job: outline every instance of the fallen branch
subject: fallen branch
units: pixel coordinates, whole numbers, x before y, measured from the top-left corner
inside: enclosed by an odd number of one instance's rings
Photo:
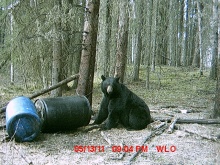
[[[88,132],[93,130],[94,129],[100,129],[102,127],[99,125],[89,125],[87,126],[86,126],[85,130],[82,131],[84,132]]]
[[[166,130],[168,126],[166,125],[168,124],[163,123],[159,125],[161,126],[159,127],[153,131],[152,131],[150,135],[145,138],[141,144],[141,146],[144,146],[145,143],[153,137],[157,135],[158,135],[162,134],[165,130],[165,128]],[[130,165],[133,160],[134,162],[134,160],[139,154],[142,150],[141,148],[136,152],[135,152],[129,160],[128,164]]]
[[[178,106],[176,105],[165,105],[163,106],[159,107],[161,108],[178,108]]]
[[[209,137],[201,135],[195,132],[192,132],[188,130],[183,130],[186,132],[190,134],[193,134],[199,136],[203,139],[215,141],[216,142],[218,138],[219,137]]]
[[[171,124],[170,125],[167,131],[167,133],[171,134],[173,132],[175,125],[178,120],[178,118],[175,118]]]
[[[110,139],[105,135],[103,131],[101,131],[101,134],[103,138],[104,138],[106,142],[108,142],[109,145],[112,146],[112,143]]]
[[[35,98],[39,96],[55,89],[69,82],[78,78],[79,78],[79,74],[75,74],[77,75],[73,75],[68,78],[63,80],[56,84],[46,89],[40,90],[42,91],[37,92],[34,94],[28,97],[31,99]]]
[[[55,89],[69,82],[78,78],[79,78],[79,74],[75,74],[77,75],[73,75],[67,78],[52,86],[46,89],[40,90],[42,91],[37,92],[27,98],[31,99],[35,98],[39,96]],[[5,104],[6,106],[2,107],[0,113],[5,112],[6,110],[6,108],[7,104],[9,103]]]
[[[220,120],[218,119],[180,119],[180,118],[175,122],[178,124],[183,124],[183,123],[187,124],[191,124],[195,123],[200,124],[220,124]],[[154,121],[159,120],[163,122],[165,121],[170,122],[171,122],[172,118],[153,118]]]
[[[25,162],[29,165],[33,165],[32,161],[29,161],[18,149],[14,146],[12,146],[18,153]]]

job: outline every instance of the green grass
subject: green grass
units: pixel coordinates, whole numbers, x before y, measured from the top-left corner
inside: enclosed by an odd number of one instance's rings
[[[126,80],[125,85],[131,90],[139,96],[145,100],[148,105],[167,105],[190,106],[207,106],[211,107],[213,103],[213,99],[215,92],[216,81],[209,80],[209,71],[204,71],[204,76],[200,77],[198,69],[188,68],[180,68],[165,66],[157,67],[155,72],[150,72],[150,88],[148,91],[145,86],[145,82],[146,78],[145,73],[146,72],[144,67],[140,67],[140,81],[132,82],[130,73],[132,69],[128,67],[127,75],[128,79]],[[36,86],[28,89],[21,85],[14,85],[6,84],[1,83],[0,86],[0,103],[2,104],[9,101],[11,99],[16,96],[22,95],[27,96],[32,94],[40,90]],[[101,78],[95,76],[94,82],[93,97],[93,103],[96,108],[97,109],[101,100],[102,94],[100,88]],[[66,95],[74,94],[75,92],[71,91],[63,94]]]
[[[150,88],[148,91],[145,87],[145,68],[141,68],[140,73],[140,81],[134,82],[128,81],[129,83],[127,85],[130,89],[145,100],[148,104],[153,105],[167,105],[190,106],[207,106],[213,103],[213,99],[215,92],[215,88],[216,82],[212,80],[209,80],[209,71],[205,71],[203,76],[200,77],[198,69],[188,68],[178,68],[174,67],[162,66],[163,67],[158,67],[154,73],[152,71],[150,74]]]

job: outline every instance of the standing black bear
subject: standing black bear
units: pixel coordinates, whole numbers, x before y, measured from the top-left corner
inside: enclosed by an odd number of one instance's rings
[[[111,78],[113,77],[106,78],[106,77],[102,75],[101,78],[102,78],[101,89],[104,94],[103,98],[101,103],[99,112],[94,122],[94,124],[100,124],[105,120],[107,121],[106,122],[104,126],[104,129],[110,129],[115,127],[120,123],[126,127],[128,129],[133,129],[138,130],[143,129],[151,122],[151,118],[149,109],[145,102],[135,94],[131,91],[124,85],[120,83],[119,82],[119,78]]]

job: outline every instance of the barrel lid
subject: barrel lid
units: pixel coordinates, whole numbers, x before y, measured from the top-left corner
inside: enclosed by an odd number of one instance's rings
[[[40,133],[41,126],[41,122],[38,117],[28,113],[24,113],[19,115],[18,115],[13,118],[11,118],[8,122],[6,126],[6,129],[8,133],[11,138],[15,138],[16,141],[21,142],[33,141],[36,136]]]

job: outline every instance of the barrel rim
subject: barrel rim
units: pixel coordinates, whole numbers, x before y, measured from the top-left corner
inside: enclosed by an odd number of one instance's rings
[[[39,116],[30,114],[28,113],[23,113],[18,115],[17,115],[12,118],[10,118],[7,122],[6,126],[6,130],[8,133],[9,137],[13,137],[14,135],[15,140],[21,142],[29,141],[33,141],[34,138],[41,132],[41,128],[42,124],[40,119]],[[38,124],[37,125],[38,128],[29,136],[25,137],[19,137],[15,136],[16,134],[15,135],[16,128],[13,128],[13,130],[9,129],[11,124],[16,121],[21,119],[25,117],[28,117],[29,119],[37,121]]]

